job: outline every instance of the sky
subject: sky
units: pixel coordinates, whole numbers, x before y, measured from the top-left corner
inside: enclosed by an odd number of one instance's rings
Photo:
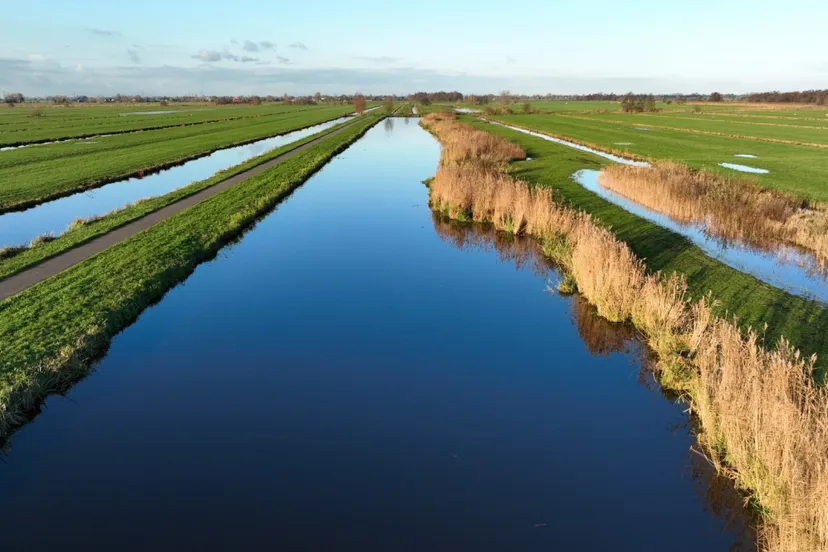
[[[699,0],[692,2],[595,0],[589,1],[528,0],[508,2],[489,0],[419,0],[415,3],[372,0],[135,0],[28,0],[21,9],[4,10],[0,33],[0,92],[20,92],[28,96],[141,94],[145,95],[348,94],[405,94],[418,91],[457,90],[466,93],[496,93],[505,89],[522,94],[577,94],[597,92],[704,93],[828,88],[828,48],[824,43],[828,20],[828,1],[801,0],[790,8],[764,0]]]

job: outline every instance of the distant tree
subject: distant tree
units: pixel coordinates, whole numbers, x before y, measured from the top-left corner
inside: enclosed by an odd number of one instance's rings
[[[717,92],[714,92],[710,95],[709,100],[711,102],[723,102],[723,97],[721,93]]]
[[[315,103],[320,103],[321,101],[322,96],[320,92],[316,92],[313,96]]]
[[[169,105],[169,102],[165,99],[164,99],[159,102],[159,104],[160,106],[165,107]]]
[[[655,99],[651,94],[642,99],[642,110],[648,112],[656,112],[657,110],[656,106]]]
[[[474,105],[477,103],[477,99],[475,95],[469,95],[465,98],[468,103]]]
[[[528,114],[532,113],[532,108],[530,103],[529,102],[525,102],[523,105],[523,112],[524,114]]]
[[[260,105],[262,102],[261,98],[258,96],[252,96],[250,99],[250,104],[255,105]]]
[[[621,100],[622,111],[628,113],[632,113],[639,112],[639,106],[637,101],[635,97],[632,92],[628,92]]]
[[[20,93],[6,93],[4,99],[5,103],[7,103],[9,107],[14,107],[18,103],[23,103],[25,97]]]
[[[389,114],[393,113],[394,109],[394,105],[393,98],[390,96],[386,96],[388,97],[385,97],[383,106],[387,114]]]
[[[508,90],[502,90],[500,94],[500,103],[504,106],[505,106],[509,103],[511,96],[511,92]]]
[[[362,115],[365,111],[366,107],[366,100],[363,94],[356,94],[353,99],[353,106],[355,111],[358,115]]]

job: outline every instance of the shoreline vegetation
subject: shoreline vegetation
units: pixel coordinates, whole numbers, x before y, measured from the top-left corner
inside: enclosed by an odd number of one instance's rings
[[[561,265],[565,276],[560,286],[561,292],[580,292],[608,321],[633,322],[657,356],[660,384],[679,393],[699,422],[698,438],[712,464],[745,491],[761,516],[760,547],[768,552],[824,550],[828,544],[828,425],[828,391],[813,379],[816,356],[805,357],[783,336],[774,347],[768,349],[756,329],[741,330],[735,322],[714,313],[712,296],[691,300],[683,274],[651,272],[626,244],[589,214],[558,203],[553,190],[515,179],[507,171],[508,162],[527,156],[516,145],[456,120],[453,114],[432,114],[425,117],[422,124],[444,145],[437,173],[429,184],[431,209],[454,219],[492,224],[497,230],[532,236],[542,243],[545,253]]]
[[[196,181],[163,195],[144,199],[95,217],[75,219],[65,231],[58,235],[47,234],[39,236],[27,244],[0,247],[0,281],[80,245],[187,197],[280,156],[302,146],[307,143],[334,132],[357,121],[357,117],[306,137],[277,148],[238,164],[219,171],[207,179]]]
[[[828,207],[816,203],[804,209],[801,200],[780,191],[766,188],[743,178],[727,177],[703,170],[694,170],[675,162],[657,162],[651,167],[638,167],[618,164],[608,166],[599,173],[598,180],[601,185],[645,206],[668,215],[682,222],[703,223],[712,234],[728,240],[740,241],[763,249],[774,249],[785,243],[812,252],[822,270],[828,263]]]
[[[213,258],[221,248],[241,236],[244,231],[269,212],[338,154],[346,149],[385,117],[371,115],[362,117],[337,134],[258,174],[145,230],[138,234],[0,303],[0,340],[3,344],[3,354],[0,358],[0,440],[27,421],[49,394],[62,391],[88,373],[97,358],[106,351],[113,337],[136,320],[140,314],[193,272],[198,265]]]

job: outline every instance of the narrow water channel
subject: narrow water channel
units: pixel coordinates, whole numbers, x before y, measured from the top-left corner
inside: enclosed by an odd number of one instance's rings
[[[160,196],[199,180],[208,178],[217,172],[243,162],[271,150],[291,143],[346,121],[350,117],[343,117],[303,129],[239,146],[218,150],[208,155],[142,178],[130,178],[35,206],[24,211],[0,214],[0,246],[25,244],[41,234],[51,233],[56,235],[62,233],[75,218],[104,214],[140,199]]]
[[[828,303],[828,275],[812,255],[793,247],[782,245],[772,250],[766,250],[754,247],[732,240],[726,240],[709,232],[704,224],[679,221],[663,213],[644,206],[600,185],[598,181],[598,171],[586,169],[575,173],[572,178],[584,187],[611,202],[640,217],[687,237],[708,255],[739,271],[749,274],[766,283],[795,295]]]
[[[725,239],[708,231],[706,224],[682,222],[658,211],[644,206],[618,193],[601,186],[598,182],[598,170],[585,169],[574,173],[573,179],[582,186],[631,213],[671,230],[688,238],[708,255],[739,271],[749,274],[766,283],[795,295],[828,303],[828,273],[810,253],[783,244],[773,249],[761,249],[737,241]],[[492,122],[497,125],[600,156],[614,162],[637,166],[648,166],[648,163],[628,159],[568,141],[518,127]]]
[[[94,373],[61,397],[51,397],[35,420],[16,433],[0,463],[0,515],[4,549],[198,549],[461,551],[634,550],[706,551],[751,550],[752,537],[727,515],[734,495],[689,449],[693,441],[683,409],[661,395],[643,366],[641,350],[628,332],[597,319],[583,302],[545,291],[558,274],[535,256],[531,245],[433,219],[422,180],[434,174],[440,149],[432,137],[407,117],[380,125],[339,156],[235,244],[204,265],[118,337]]]

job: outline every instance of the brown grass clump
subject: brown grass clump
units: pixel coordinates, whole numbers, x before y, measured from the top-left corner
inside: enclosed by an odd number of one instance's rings
[[[489,166],[499,166],[514,160],[525,159],[527,154],[524,149],[517,145],[498,138],[492,135],[456,121],[456,116],[452,113],[430,113],[423,118],[423,125],[432,130],[442,145],[441,164],[446,165],[461,164],[468,161]]]
[[[813,381],[814,358],[804,358],[783,338],[773,350],[766,347],[753,329],[743,333],[734,322],[714,315],[709,298],[694,302],[688,296],[683,275],[649,274],[640,260],[609,230],[596,224],[589,215],[557,204],[551,192],[512,178],[499,165],[492,166],[492,151],[508,151],[508,145],[491,143],[478,161],[468,152],[443,154],[440,166],[430,186],[430,203],[435,210],[455,218],[491,223],[498,229],[536,237],[572,277],[582,295],[608,320],[634,322],[658,356],[661,384],[681,392],[700,423],[699,439],[716,468],[733,478],[761,510],[760,547],[770,552],[828,551],[828,392]],[[446,118],[426,118],[424,122],[443,144],[456,144],[460,135],[480,140],[472,129]],[[772,201],[767,211],[773,215],[775,208]]]
[[[601,185],[652,209],[662,212],[680,221],[704,224],[710,233],[723,239],[737,241],[765,249],[777,249],[781,244],[793,245],[812,252],[822,268],[828,265],[828,209],[802,210],[800,200],[778,191],[765,189],[752,181],[719,175],[708,171],[696,171],[674,162],[660,162],[651,167],[637,167],[625,165],[611,165],[600,172],[598,181]]]

